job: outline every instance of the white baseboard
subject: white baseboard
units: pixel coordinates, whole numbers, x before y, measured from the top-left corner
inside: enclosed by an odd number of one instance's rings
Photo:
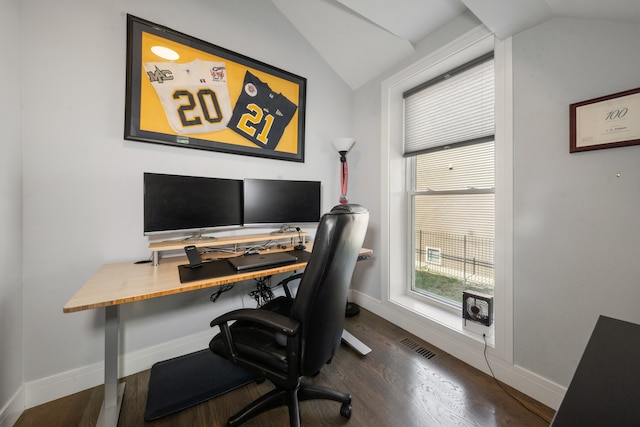
[[[26,383],[0,412],[0,427],[11,427],[25,408],[29,408],[100,385],[104,383],[104,366],[103,361]],[[362,293],[351,290],[350,300],[379,316],[399,326],[468,364],[484,372],[489,373],[482,351],[451,336],[440,332],[435,328],[425,328],[423,323],[412,313],[407,313]],[[203,349],[216,331],[209,330],[132,352],[120,357],[119,364],[120,378],[151,368],[154,363]],[[497,378],[509,385],[553,409],[557,409],[566,391],[563,387],[521,367],[507,363],[497,358],[490,358],[491,367]]]
[[[23,408],[29,408],[94,387],[104,383],[104,366],[103,361],[26,383],[24,389]],[[120,357],[119,362],[119,376],[124,377],[151,368],[154,363],[194,352],[206,348],[211,337],[217,332],[213,329],[132,352]]]
[[[0,410],[0,427],[12,427],[16,422],[24,410],[26,405],[25,404],[25,393],[24,386],[21,386],[11,398]]]
[[[351,290],[350,299],[364,308],[411,333],[481,371],[490,374],[481,347],[470,345],[453,334],[443,332],[441,328],[425,328],[424,320],[414,313],[397,308],[390,304],[386,304],[363,293]],[[566,388],[523,368],[494,357],[489,357],[491,368],[499,380],[520,391],[554,410],[558,408],[565,393]]]

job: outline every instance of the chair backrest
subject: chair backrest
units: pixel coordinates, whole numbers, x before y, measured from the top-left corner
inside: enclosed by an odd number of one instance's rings
[[[335,207],[321,218],[315,237],[311,256],[299,285],[290,316],[301,322],[303,342],[302,346],[303,356],[299,374],[307,376],[317,373],[323,365],[331,359],[340,343],[344,325],[347,294],[351,279],[366,232],[369,219],[369,211],[361,206],[352,204],[344,204]]]

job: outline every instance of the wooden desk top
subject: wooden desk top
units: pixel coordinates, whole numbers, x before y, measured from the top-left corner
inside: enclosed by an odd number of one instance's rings
[[[138,301],[205,288],[218,286],[291,271],[304,269],[307,262],[298,262],[266,269],[250,271],[185,283],[180,283],[178,265],[188,264],[186,257],[181,256],[173,258],[164,258],[159,265],[154,266],[150,263],[138,264],[131,262],[112,263],[103,265],[78,291],[63,307],[63,312],[68,313]],[[361,255],[370,255],[371,250],[363,249]]]
[[[232,275],[184,283],[180,283],[178,265],[188,264],[187,258],[181,256],[174,259],[165,258],[159,265],[154,266],[150,263],[138,264],[131,262],[123,262],[103,265],[63,307],[63,312],[67,313],[121,304],[211,287],[292,271],[305,268],[306,262],[297,263],[261,270],[239,273]]]

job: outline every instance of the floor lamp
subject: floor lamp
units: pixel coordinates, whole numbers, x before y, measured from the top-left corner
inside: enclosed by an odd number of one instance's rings
[[[347,153],[351,150],[355,143],[355,139],[347,137],[343,137],[339,138],[336,138],[331,141],[333,146],[338,152],[340,156],[341,169],[340,172],[340,182],[341,194],[339,200],[340,204],[344,204],[348,203],[347,193],[348,181],[348,170]]]
[[[340,156],[340,186],[341,192],[339,200],[340,205],[348,203],[347,191],[348,183],[348,169],[347,154],[353,147],[355,143],[355,139],[347,137],[342,137],[340,138],[336,138],[331,141],[333,146]],[[351,317],[356,315],[359,313],[360,309],[358,305],[347,301],[345,315],[347,317]]]

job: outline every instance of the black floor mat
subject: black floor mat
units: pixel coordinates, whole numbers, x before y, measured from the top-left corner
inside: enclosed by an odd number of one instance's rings
[[[210,350],[206,349],[197,352],[153,364],[151,371],[144,420],[151,421],[201,403],[256,380],[257,376],[214,354]]]

